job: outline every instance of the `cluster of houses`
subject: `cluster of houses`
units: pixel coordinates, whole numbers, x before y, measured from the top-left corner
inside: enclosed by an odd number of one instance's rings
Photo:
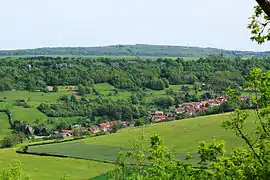
[[[198,102],[186,102],[182,104],[179,108],[177,108],[173,111],[172,112],[165,115],[163,111],[156,111],[152,113],[151,114],[149,118],[151,121],[151,122],[155,123],[165,121],[169,121],[174,119],[177,114],[186,114],[191,115],[199,113],[203,111],[205,112],[206,111],[210,108],[215,107],[213,106],[218,106],[227,101],[229,99],[225,96],[219,96],[216,98],[206,100],[202,100]],[[240,100],[246,101],[250,99],[249,96],[240,96]]]
[[[98,125],[93,125],[88,128],[84,129],[85,132],[89,131],[90,132],[95,135],[98,134],[102,133],[109,132],[111,131],[113,126],[115,123],[119,123],[121,126],[121,128],[134,127],[136,122],[132,121],[130,123],[124,122],[126,121],[116,120],[118,121],[113,121],[102,123]],[[73,136],[73,130],[63,130],[59,131],[55,131],[54,134],[60,137],[62,137],[64,138]]]
[[[191,115],[198,113],[202,111],[206,111],[210,108],[214,106],[217,106],[221,104],[226,101],[227,101],[227,97],[225,96],[220,96],[214,99],[202,100],[198,102],[187,102],[183,103],[180,107],[175,109],[175,110],[170,113],[165,115],[163,111],[158,111],[151,113],[151,116],[149,117],[151,121],[151,122],[155,123],[165,121],[173,120],[177,114],[183,114],[183,113]]]
[[[182,113],[186,113],[191,115],[197,113],[198,113],[202,111],[206,111],[210,108],[214,106],[217,106],[227,101],[227,97],[225,96],[221,96],[212,99],[202,100],[198,102],[187,102],[182,104],[181,107],[176,109],[175,112],[177,114]]]
[[[179,114],[187,114],[192,115],[198,113],[202,111],[207,111],[209,108],[220,105],[228,100],[229,99],[225,96],[219,96],[219,97],[211,99],[206,100],[202,100],[198,102],[186,102],[182,104],[179,108],[177,108],[173,111],[167,114],[166,114],[162,111],[156,111],[150,114],[149,119],[152,123],[155,123],[167,121],[174,120],[176,115]],[[119,123],[121,126],[121,128],[134,127],[136,122],[132,121],[128,123],[124,121],[118,120],[117,121],[113,121],[102,123],[98,125],[93,125],[89,127],[84,129],[83,131],[87,132],[88,131],[95,135],[107,132],[111,132],[112,128],[115,124],[115,123]],[[62,130],[60,131],[54,131],[54,134],[58,136],[58,137],[62,137],[64,138],[73,136],[73,130]],[[249,96],[240,96],[240,99],[245,101],[249,100]],[[30,126],[25,126],[26,129],[31,133],[33,133],[33,128]]]

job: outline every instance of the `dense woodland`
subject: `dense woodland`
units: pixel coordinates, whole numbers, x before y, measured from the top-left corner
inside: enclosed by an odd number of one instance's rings
[[[114,45],[110,46],[90,47],[70,47],[48,48],[29,49],[17,50],[4,50],[0,51],[0,56],[12,56],[35,55],[47,55],[76,56],[143,56],[166,57],[204,57],[210,54],[222,54],[227,57],[269,57],[270,53],[269,51],[265,52],[240,51],[230,50],[225,50],[214,48],[202,48],[198,47],[178,46],[153,45],[142,44],[138,44],[134,45]]]
[[[180,58],[173,60],[166,58],[159,58],[155,61],[151,60],[143,60],[139,59],[129,60],[121,59],[116,60],[102,57],[98,58],[90,58],[44,57],[40,57],[12,58],[5,58],[0,60],[0,91],[8,91],[13,89],[33,91],[40,90],[45,91],[46,86],[59,86],[76,85],[91,86],[91,84],[108,82],[117,88],[129,91],[137,91],[140,89],[147,88],[155,90],[161,90],[168,86],[168,83],[173,85],[178,84],[194,84],[199,83],[202,87],[215,92],[224,92],[227,87],[236,88],[241,88],[245,81],[244,76],[254,67],[259,67],[263,69],[270,69],[270,58],[258,59],[252,58],[244,60],[239,58],[227,58],[219,56],[209,56],[198,60],[186,61]]]

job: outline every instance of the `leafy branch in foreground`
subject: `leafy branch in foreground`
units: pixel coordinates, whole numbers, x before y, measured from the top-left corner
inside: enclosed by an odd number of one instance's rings
[[[252,30],[251,31],[252,37],[251,35],[251,40],[255,41],[259,44],[261,44],[265,42],[270,40],[270,26],[269,28],[270,20],[270,11],[268,12],[269,14],[266,14],[266,11],[263,10],[268,8],[270,10],[270,3],[264,7],[267,7],[263,9],[262,6],[258,5],[254,6],[254,14],[250,17],[251,21],[249,25],[248,24],[248,29]],[[270,2],[268,0],[266,1]]]

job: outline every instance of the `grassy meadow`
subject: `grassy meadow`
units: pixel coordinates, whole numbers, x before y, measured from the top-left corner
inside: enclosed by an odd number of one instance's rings
[[[87,180],[103,174],[103,173],[114,169],[114,165],[99,162],[82,160],[68,158],[64,158],[46,157],[30,155],[20,154],[16,154],[15,149],[0,149],[0,169],[6,167],[13,160],[20,160],[22,164],[24,170],[27,175],[33,180],[59,180],[66,175],[73,180]]]

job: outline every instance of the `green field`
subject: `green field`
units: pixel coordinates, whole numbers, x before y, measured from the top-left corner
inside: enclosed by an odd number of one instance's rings
[[[231,112],[227,114],[224,114],[200,117],[164,123],[155,124],[142,128],[136,128],[120,129],[117,133],[103,136],[94,137],[76,141],[54,144],[29,147],[29,151],[38,152],[44,152],[71,156],[81,158],[90,159],[88,160],[82,160],[70,158],[66,158],[44,157],[32,155],[16,154],[15,149],[4,149],[0,150],[0,168],[5,167],[12,159],[16,159],[20,160],[26,173],[33,179],[59,179],[66,174],[70,175],[71,179],[90,179],[96,177],[104,178],[100,174],[113,170],[115,166],[109,163],[104,163],[99,161],[111,162],[109,161],[115,161],[119,151],[131,150],[133,144],[137,142],[143,143],[146,150],[149,146],[149,137],[155,133],[162,135],[165,139],[164,143],[175,152],[176,157],[182,159],[186,152],[196,153],[199,141],[211,141],[213,138],[226,141],[226,148],[227,152],[231,151],[233,147],[246,145],[241,140],[235,137],[231,131],[227,131],[222,128],[221,124],[224,120],[228,120],[232,116]],[[246,130],[251,131],[254,127],[254,123],[250,120],[254,118],[253,112],[246,124]],[[144,140],[141,140],[142,135],[144,135]]]
[[[41,112],[36,108],[31,108],[17,107],[13,107],[12,111],[13,117],[14,120],[18,120],[25,121],[27,123],[32,124],[36,119],[45,120],[49,118],[45,115],[45,114]]]
[[[35,120],[39,119],[44,121],[48,119],[48,117],[37,109],[36,107],[37,107],[42,103],[52,103],[56,102],[59,97],[63,95],[67,95],[72,93],[66,91],[58,92],[45,93],[41,92],[36,92],[16,91],[9,91],[5,92],[0,92],[0,99],[5,99],[6,102],[0,102],[0,109],[4,109],[8,106],[11,110],[13,115],[13,119],[23,121],[31,125],[32,125]],[[24,100],[32,107],[28,108],[14,106],[14,102],[19,99]],[[0,116],[1,119],[3,117],[1,116]]]
[[[0,112],[0,140],[6,135],[10,133],[11,131],[10,126],[7,115],[3,112]]]
[[[12,160],[16,159],[21,161],[25,172],[33,180],[60,180],[65,174],[69,175],[70,179],[75,180],[87,180],[100,175],[107,171],[113,170],[114,165],[99,162],[91,161],[81,160],[66,158],[45,157],[29,155],[17,154],[14,149],[0,149],[0,169],[7,166]]]
[[[223,114],[219,115],[215,115],[177,121],[155,124],[142,128],[133,128],[123,129],[116,133],[104,136],[100,136],[86,139],[74,142],[70,142],[30,147],[29,150],[33,152],[45,152],[54,154],[58,154],[101,161],[114,161],[118,152],[121,150],[131,149],[133,144],[137,142],[142,142],[147,149],[150,136],[156,133],[162,135],[165,139],[165,145],[174,151],[177,157],[182,159],[186,152],[196,153],[197,148],[200,141],[210,141],[213,139],[222,140],[226,140],[226,148],[227,152],[231,151],[233,147],[245,145],[243,141],[235,137],[232,131],[227,131],[222,128],[221,125],[224,120],[228,120],[232,114]],[[246,123],[246,130],[251,131],[254,127],[254,122],[250,120],[254,117],[254,113]],[[142,135],[144,135],[144,141],[140,140]]]

